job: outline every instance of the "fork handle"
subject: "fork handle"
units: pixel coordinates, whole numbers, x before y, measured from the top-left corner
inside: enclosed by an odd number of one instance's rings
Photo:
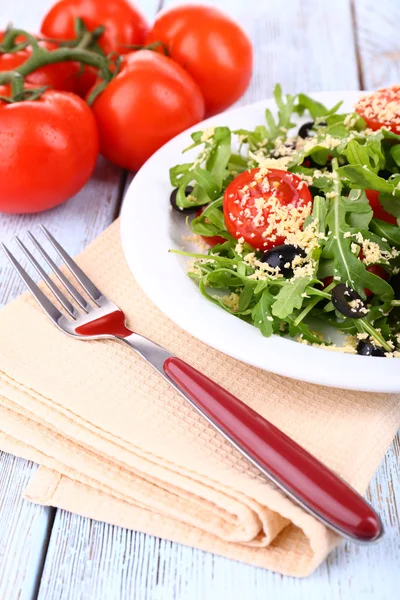
[[[325,524],[344,536],[360,542],[373,542],[383,534],[382,524],[378,516],[365,500],[352,488],[293,440],[233,395],[210,379],[177,357],[171,355],[163,364],[163,370],[167,377],[186,399],[235,447],[288,495]]]

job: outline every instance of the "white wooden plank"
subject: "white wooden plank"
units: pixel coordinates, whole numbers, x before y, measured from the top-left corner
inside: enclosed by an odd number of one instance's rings
[[[54,509],[39,506],[20,500],[31,475],[37,467],[31,463],[1,452],[0,457],[0,599],[5,600],[11,600],[18,597],[24,600],[28,600],[34,596],[39,584],[40,575],[54,513]]]
[[[355,19],[357,27],[357,40],[359,51],[360,64],[363,73],[364,87],[371,90],[400,82],[400,46],[399,37],[400,3],[396,0],[382,0],[378,2],[371,0],[353,0]]]

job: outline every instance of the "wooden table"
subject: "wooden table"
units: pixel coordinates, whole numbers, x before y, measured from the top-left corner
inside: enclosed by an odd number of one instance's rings
[[[400,441],[398,437],[387,454],[369,488],[368,496],[382,516],[387,534],[380,544],[368,547],[344,544],[330,556],[311,578],[300,580],[285,577],[146,535],[86,519],[63,511],[40,507],[22,500],[22,493],[36,465],[0,452],[0,600],[40,598],[49,600],[64,599],[205,600],[270,598],[275,600],[304,598],[308,600],[365,599],[384,600],[398,597],[398,579],[400,564],[400,516],[396,502],[400,501]],[[255,69],[251,85],[239,105],[270,97],[277,80],[290,92],[328,90],[371,89],[400,81],[400,1],[394,0],[214,0],[213,5],[228,9],[249,30],[255,49]],[[100,158],[94,177],[80,193],[66,204],[50,212],[35,216],[0,216],[0,240],[11,242],[13,235],[44,222],[72,253],[78,253],[117,217],[129,175]],[[12,20],[16,25],[36,31],[42,16],[54,0],[1,0],[0,13],[2,27]],[[6,303],[22,292],[22,284],[0,256],[0,302]],[[169,0],[141,0],[140,5],[150,20],[162,6],[170,5]]]

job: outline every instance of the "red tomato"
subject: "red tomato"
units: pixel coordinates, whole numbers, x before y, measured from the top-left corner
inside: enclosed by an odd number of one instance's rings
[[[367,197],[375,218],[379,219],[388,223],[396,225],[397,223],[396,217],[393,216],[384,210],[379,201],[379,192],[374,190],[365,190]]]
[[[66,62],[43,66],[27,76],[24,80],[28,83],[37,86],[49,86],[55,89],[65,91],[75,91],[75,78],[79,68],[78,63],[65,61]],[[28,47],[20,51],[0,54],[0,70],[1,72],[15,69],[28,60],[32,52],[31,48]],[[58,47],[55,43],[45,42],[40,42],[40,46],[48,50],[54,50]],[[18,36],[17,41],[18,43],[25,40],[22,36]],[[0,43],[4,37],[4,32],[0,32]]]
[[[395,85],[390,87],[380,89],[375,92],[360,99],[354,108],[363,118],[371,129],[377,130],[383,127],[396,133],[400,133],[400,85]]]
[[[184,69],[170,58],[148,50],[144,50],[127,55],[121,71],[95,100],[92,107],[99,129],[101,151],[104,156],[119,166],[132,170],[138,170],[147,159],[162,145],[177,134],[204,118],[204,101],[198,86]]]
[[[207,244],[211,247],[215,246],[215,245],[224,243],[227,239],[220,237],[222,236],[200,236],[206,244]],[[199,217],[202,213],[205,210],[206,206],[204,206],[200,208],[200,210],[196,213],[196,217]]]
[[[98,137],[95,120],[90,109],[84,101],[74,94],[48,89],[39,100],[10,103],[0,101],[0,179],[2,183],[0,190],[0,211],[8,213],[31,213],[49,209],[65,201],[79,191],[92,175],[98,152]],[[10,96],[10,86],[0,86],[0,95]]]
[[[101,25],[105,26],[105,31],[98,41],[105,54],[116,52],[123,54],[132,51],[125,45],[136,44],[143,44],[148,32],[148,26],[147,22],[140,12],[128,0],[59,0],[46,15],[41,26],[41,31],[43,35],[50,38],[65,39],[74,39],[76,36],[74,24],[77,17],[81,17],[87,28],[91,31]]]
[[[224,110],[241,97],[248,85],[251,77],[253,56],[251,43],[247,35],[236,22],[217,9],[210,6],[187,5],[173,8],[159,14],[146,40],[146,44],[161,41],[165,44],[171,57],[186,69],[197,83],[203,93],[206,104],[206,115],[210,116]]]
[[[284,243],[288,233],[296,233],[302,225],[306,216],[310,213],[312,202],[312,196],[305,182],[295,175],[286,171],[274,169],[263,169],[258,168],[242,172],[231,182],[225,191],[224,196],[223,207],[226,226],[230,234],[237,239],[242,238],[257,250],[265,250]]]

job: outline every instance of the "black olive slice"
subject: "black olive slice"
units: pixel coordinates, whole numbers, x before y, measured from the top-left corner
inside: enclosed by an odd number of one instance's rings
[[[283,244],[273,248],[268,251],[261,257],[260,261],[266,263],[273,268],[279,267],[281,274],[286,277],[293,277],[293,272],[292,263],[296,256],[305,257],[306,255],[305,251],[300,247],[290,244]],[[289,266],[284,266],[289,264]]]
[[[180,213],[185,214],[189,214],[197,212],[199,210],[199,206],[193,206],[182,208],[179,207],[176,202],[177,192],[178,194],[178,188],[175,188],[171,193],[170,198],[170,202],[173,209]],[[193,190],[193,186],[187,186],[185,190],[185,195],[186,197],[190,195]]]
[[[351,318],[356,319],[365,317],[366,313],[365,304],[361,296],[354,290],[345,284],[339,282],[332,291],[332,302],[336,310],[337,310],[345,316]]]
[[[386,357],[386,353],[382,347],[378,347],[371,343],[364,340],[360,340],[357,345],[357,354],[365,356]]]
[[[395,297],[396,299],[400,299],[400,272],[399,274],[395,275],[390,278],[389,282],[392,287],[394,291]]]
[[[313,137],[316,135],[316,131],[313,128],[313,127],[315,123],[314,121],[310,121],[305,123],[299,128],[298,135],[299,136],[304,139],[308,137]],[[317,124],[320,126],[326,126],[327,124],[326,122],[322,121]]]
[[[312,137],[315,136],[315,130],[313,129],[314,123],[314,121],[310,121],[305,123],[300,127],[298,132],[298,136],[304,139],[308,137]]]
[[[285,148],[287,148],[294,151],[296,148],[296,142],[290,142],[288,141],[283,144]],[[276,149],[272,150],[270,156],[273,158],[280,158],[282,155],[279,151],[277,147]]]

